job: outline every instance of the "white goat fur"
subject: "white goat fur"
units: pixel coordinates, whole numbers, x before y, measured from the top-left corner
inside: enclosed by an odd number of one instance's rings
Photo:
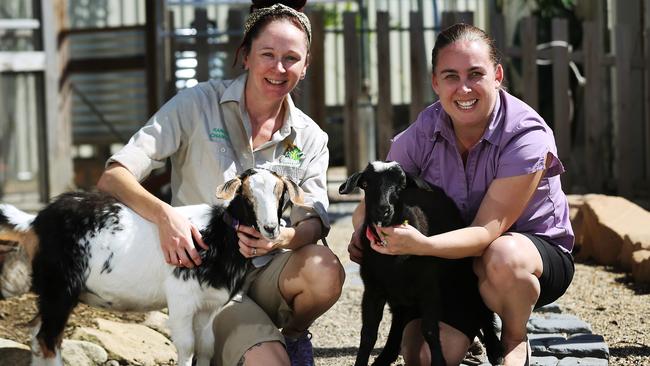
[[[95,233],[89,232],[80,242],[87,241],[88,255],[88,267],[86,271],[85,292],[78,298],[84,303],[102,308],[124,311],[146,311],[168,307],[169,313],[169,326],[174,344],[178,352],[178,365],[191,366],[193,354],[197,355],[197,366],[209,366],[213,350],[212,320],[216,311],[228,301],[230,294],[226,288],[216,288],[200,283],[196,278],[174,275],[175,267],[166,263],[161,248],[157,226],[125,206],[118,203],[121,208],[116,219],[111,219]],[[286,180],[265,170],[256,170],[255,174],[248,176],[246,180],[237,184],[253,203],[259,229],[262,235],[272,241],[279,233],[278,210]],[[181,214],[186,217],[201,231],[211,220],[211,205],[194,205],[174,208]],[[18,230],[28,230],[35,216],[25,214],[8,205],[0,205],[0,210]],[[63,366],[58,346],[55,350],[55,357],[45,357],[35,337],[32,346],[33,356],[32,365]],[[217,190],[223,195],[228,182]],[[269,232],[263,228],[273,228]],[[110,262],[110,269],[105,268]],[[0,235],[3,228],[0,224]]]

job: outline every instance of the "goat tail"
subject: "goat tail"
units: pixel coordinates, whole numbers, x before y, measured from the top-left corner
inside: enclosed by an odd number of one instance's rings
[[[21,240],[16,240],[17,237],[31,230],[31,225],[36,215],[29,214],[20,210],[13,206],[8,204],[0,204],[0,240],[7,241],[14,241],[18,242]]]
[[[21,295],[29,291],[31,287],[31,263],[37,249],[38,243],[38,239],[32,227],[35,216],[24,212],[11,205],[5,204],[0,204],[0,299],[4,298],[8,298]]]

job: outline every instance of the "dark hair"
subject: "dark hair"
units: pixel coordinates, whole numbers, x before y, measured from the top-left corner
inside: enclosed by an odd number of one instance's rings
[[[307,0],[286,0],[282,1],[274,0],[252,0],[252,4],[250,7],[250,12],[262,8],[269,7],[278,3],[288,6],[296,10],[300,11],[306,4]]]
[[[283,14],[276,15],[270,15],[265,17],[253,25],[249,31],[245,33],[241,43],[236,51],[233,66],[237,64],[240,55],[247,56],[250,51],[252,45],[252,41],[257,38],[261,30],[269,23],[276,20],[285,19],[291,22],[299,29],[306,33],[300,21],[294,17]],[[297,11],[301,11],[306,4],[307,0],[252,0],[252,4],[250,8],[250,12],[263,8],[272,6],[276,4],[282,4],[291,8]]]
[[[447,46],[461,40],[476,41],[481,41],[487,45],[489,50],[489,55],[495,67],[501,61],[493,39],[483,30],[475,26],[463,23],[457,23],[441,31],[437,37],[432,53],[432,72],[435,73],[435,69],[440,51]]]

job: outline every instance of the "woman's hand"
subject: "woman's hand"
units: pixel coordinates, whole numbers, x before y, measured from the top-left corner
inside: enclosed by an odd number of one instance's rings
[[[201,264],[201,259],[192,239],[193,238],[202,248],[207,249],[208,247],[203,241],[199,230],[186,218],[180,214],[169,205],[164,205],[163,209],[157,224],[159,232],[161,247],[167,263],[176,266],[180,266],[192,268]]]
[[[276,241],[270,241],[266,238],[258,231],[254,227],[241,225],[238,225],[236,229],[238,238],[239,250],[242,255],[247,258],[262,256],[274,250],[281,245],[286,235],[283,235],[287,228],[282,227],[280,230],[280,235]]]
[[[419,255],[423,252],[425,236],[412,226],[405,222],[404,224],[390,227],[382,227],[374,226],[379,238],[375,238],[371,231],[367,230],[366,235],[370,242],[372,249],[380,253],[390,255],[407,255],[405,254]]]

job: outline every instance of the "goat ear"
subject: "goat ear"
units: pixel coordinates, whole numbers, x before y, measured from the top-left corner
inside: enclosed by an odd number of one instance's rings
[[[230,180],[224,183],[217,188],[216,195],[217,198],[223,200],[229,200],[233,199],[242,182],[239,177]]]
[[[285,190],[287,194],[288,192],[289,200],[295,205],[303,205],[304,203],[303,195],[303,191],[294,181],[289,178],[285,177],[281,177],[281,179],[285,185]]]
[[[413,175],[408,173],[406,173],[407,188],[408,187],[414,187],[427,190],[431,190],[431,188],[430,184],[423,179],[418,176]]]
[[[347,194],[352,192],[358,185],[358,181],[362,174],[361,172],[357,172],[357,173],[352,174],[345,182],[340,185],[339,189],[339,193],[342,194]]]

